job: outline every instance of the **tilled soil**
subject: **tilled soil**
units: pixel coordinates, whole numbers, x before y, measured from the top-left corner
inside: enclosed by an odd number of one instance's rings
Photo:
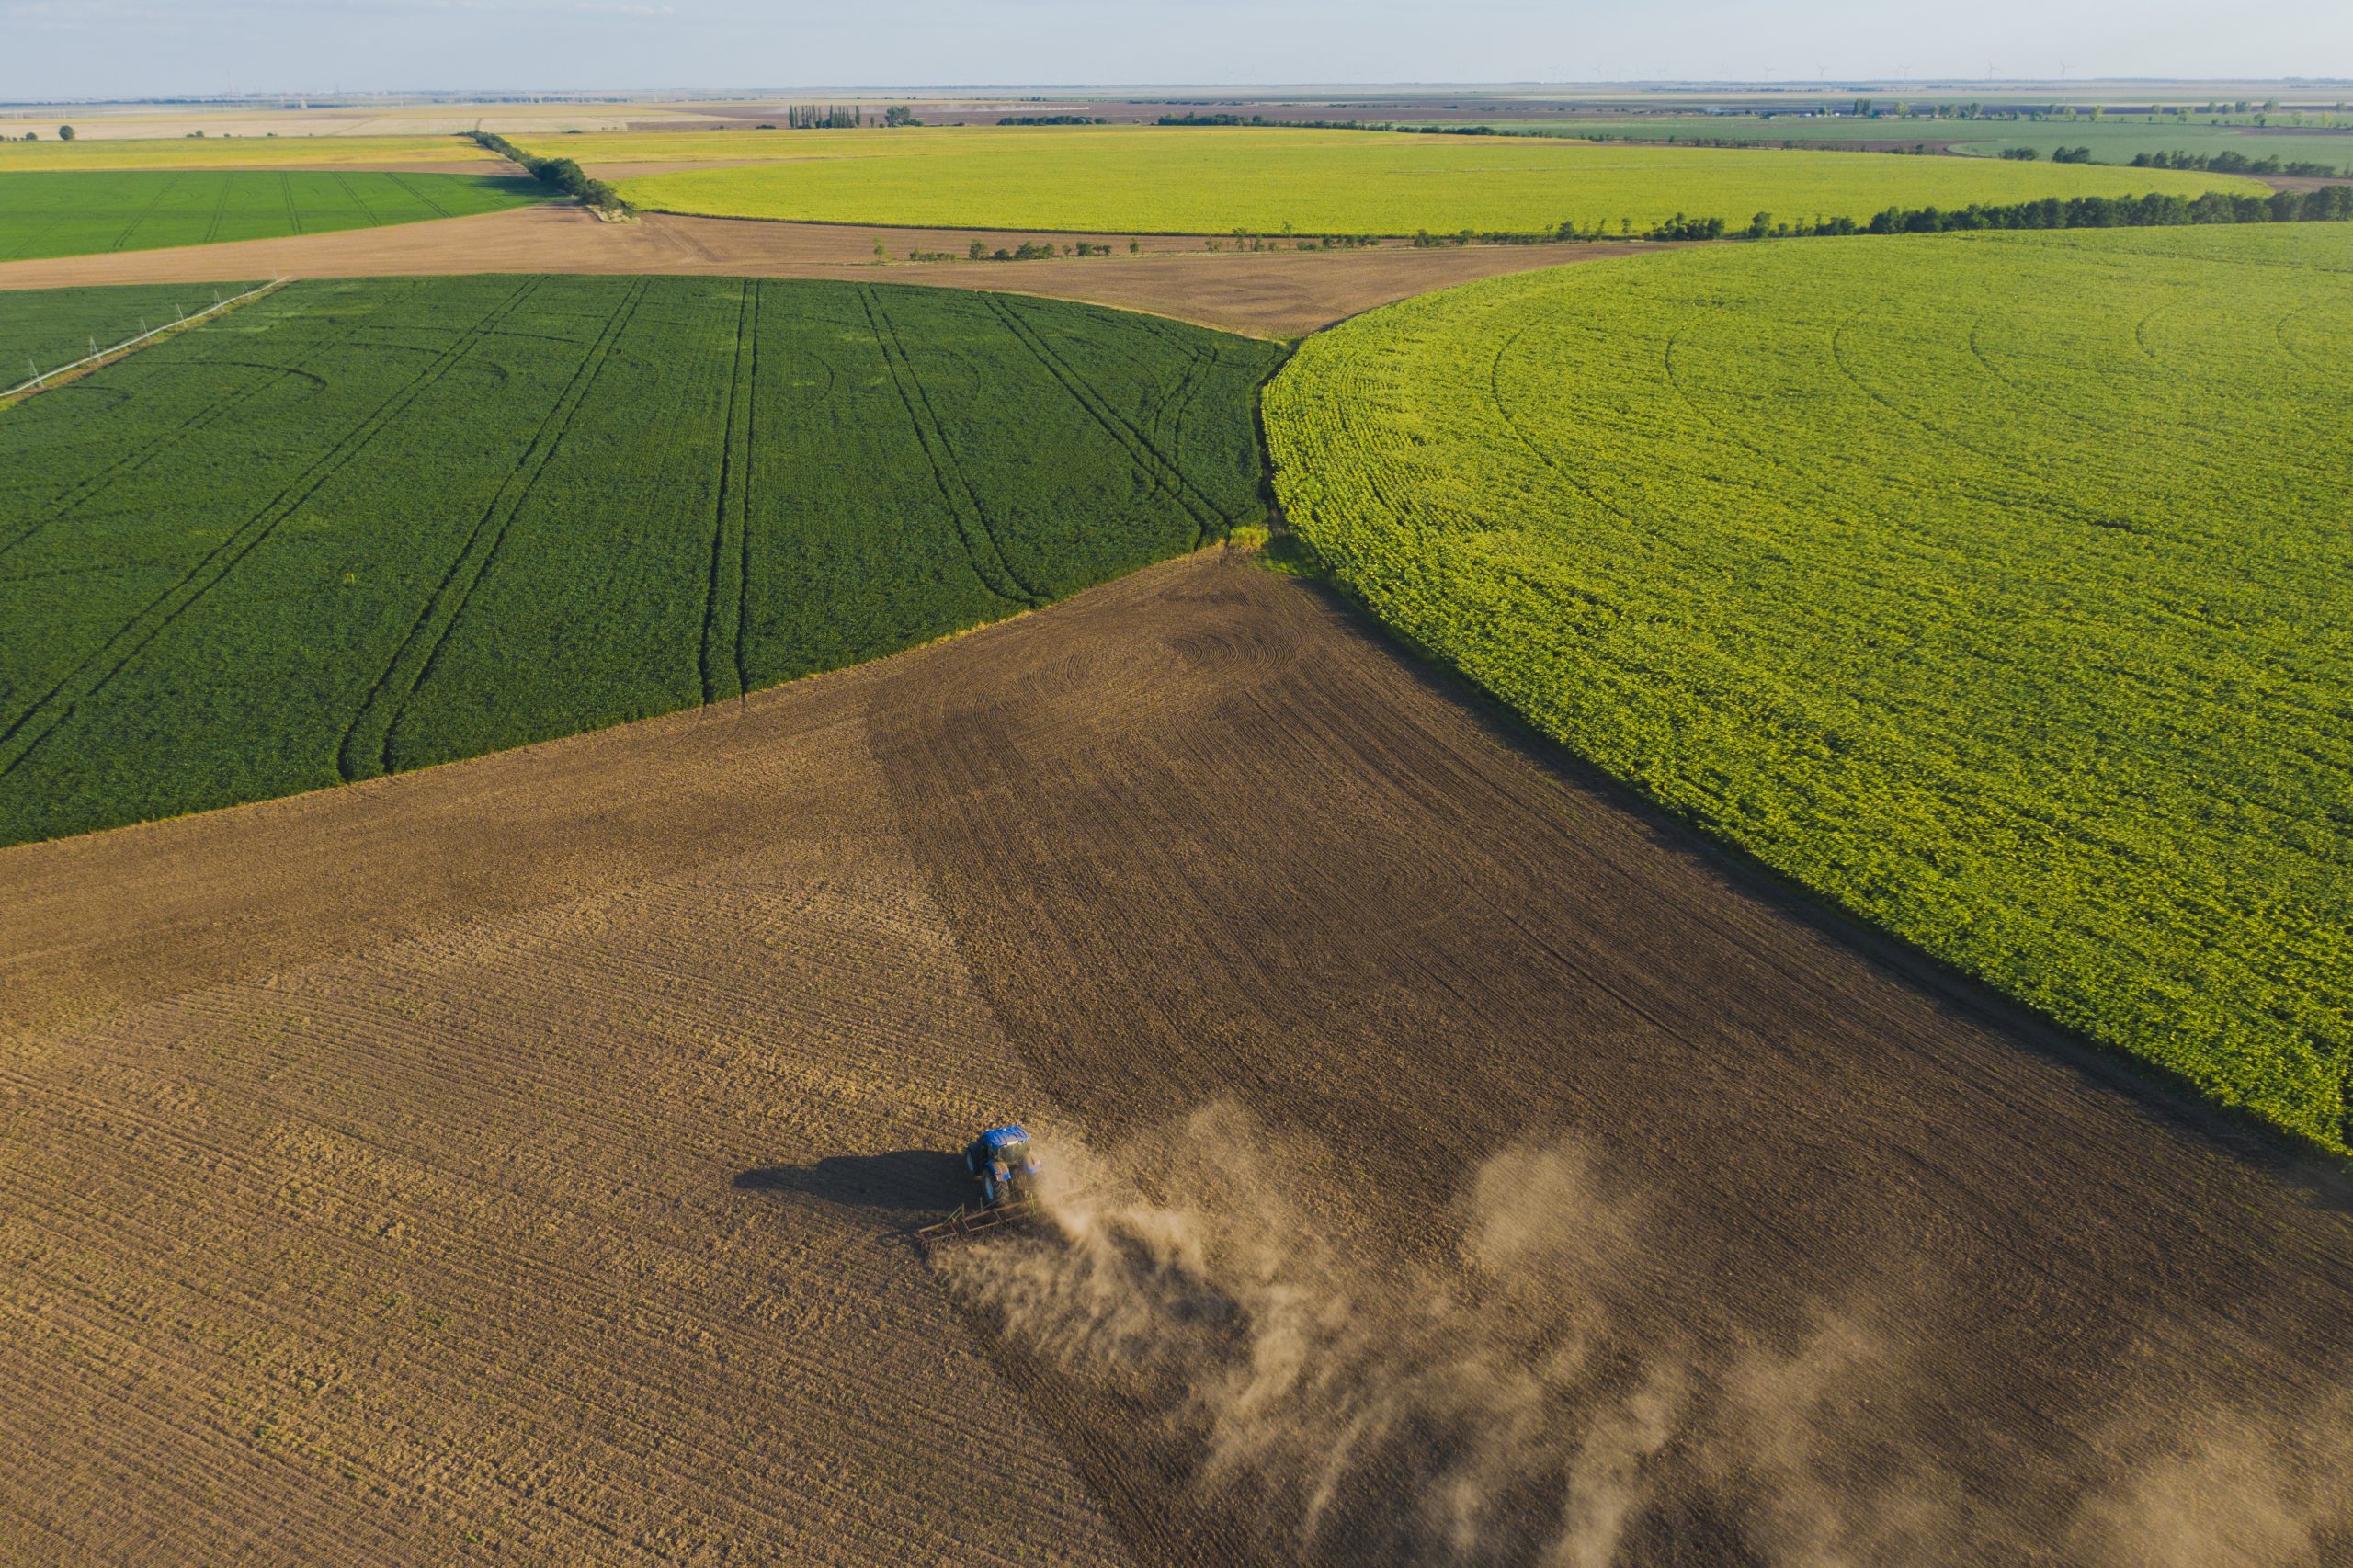
[[[2143,1562],[2343,1562],[2353,1439],[2353,1204],[2345,1187],[1796,900],[1469,703],[1325,594],[1215,554],[1168,563],[1012,623],[728,705],[333,791],[0,854],[0,1551],[22,1560],[718,1557],[886,1562],[1009,1560]],[[894,1238],[957,1199],[953,1152],[977,1124],[1015,1112],[1111,1155],[1141,1215],[1200,1247],[1097,1255],[1019,1237],[924,1260]]]
[[[576,207],[547,205],[483,215],[324,234],[0,264],[0,290],[211,280],[280,276],[312,278],[528,273],[757,276],[835,278],[1005,290],[1147,311],[1238,332],[1290,338],[1411,294],[1475,278],[1664,246],[1617,244],[1418,247],[1398,244],[1340,252],[1208,253],[1200,238],[1143,236],[1142,255],[1126,253],[1127,237],[1069,233],[919,230],[645,214],[634,223],[604,223]],[[1111,242],[1114,256],[1011,262],[909,262],[911,250],[963,257],[972,241],[1009,251],[1027,240],[1074,243]],[[877,265],[878,243],[889,264]]]

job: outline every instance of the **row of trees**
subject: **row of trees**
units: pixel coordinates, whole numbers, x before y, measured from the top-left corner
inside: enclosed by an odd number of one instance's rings
[[[2251,175],[2284,175],[2293,176],[2333,177],[2341,172],[2334,165],[2311,161],[2286,161],[2275,155],[2253,159],[2241,153],[2228,150],[2207,154],[2177,151],[2136,153],[2130,166]]]
[[[1958,210],[1889,208],[1864,222],[1847,216],[1818,218],[1812,223],[1779,222],[1762,210],[1736,233],[1721,218],[1694,218],[1680,213],[1637,234],[1631,218],[1620,218],[1614,235],[1607,222],[1588,228],[1571,219],[1549,233],[1483,233],[1467,229],[1450,234],[1416,233],[1412,242],[1415,246],[1597,242],[1614,238],[1665,242],[1715,240],[1733,233],[1745,239],[1931,233],[1997,229],[2041,230],[2080,228],[2182,226],[2220,223],[2353,222],[2353,185],[2325,186],[2307,193],[2276,192],[2268,197],[2210,192],[2192,199],[2170,194],[2114,198],[2097,197],[2055,198],[2008,205],[1976,204]]]
[[[790,105],[787,110],[786,129],[833,130],[864,128],[869,122],[860,105]],[[877,123],[888,127],[915,126],[921,124],[908,105],[893,105],[886,107]],[[762,130],[779,129],[772,123],[764,123],[756,128]]]
[[[2140,197],[2098,197],[2051,198],[2014,205],[1975,205],[1949,211],[1931,207],[1912,211],[1893,206],[1873,217],[1864,231],[1875,234],[1965,231],[2181,226],[2196,224],[2353,221],[2353,186],[2325,186],[2306,193],[2281,191],[2265,197],[2210,191],[2194,198],[2155,192]],[[1853,233],[1850,220],[1835,220],[1808,233]]]
[[[584,205],[611,212],[627,212],[634,210],[609,183],[587,176],[576,162],[569,158],[544,159],[529,153],[502,137],[478,129],[467,134],[480,145],[520,165],[540,181],[581,201]]]
[[[857,129],[866,124],[863,110],[859,106],[788,105],[786,126],[790,129]]]

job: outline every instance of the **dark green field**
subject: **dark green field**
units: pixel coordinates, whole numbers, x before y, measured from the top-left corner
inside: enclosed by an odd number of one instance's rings
[[[93,343],[103,349],[140,333],[143,327],[165,324],[256,287],[251,281],[213,284],[176,284],[105,289],[57,290],[0,292],[0,389],[28,379],[34,368],[45,373],[90,354]]]
[[[1165,320],[1063,303],[944,290],[736,279],[496,278],[297,284],[0,415],[0,844],[40,838],[331,785],[681,708],[888,653],[1034,606],[1195,546],[1263,513],[1253,394],[1280,349]]]
[[[388,225],[499,210],[544,199],[547,191],[529,179],[492,176],[278,171],[0,171],[0,261],[179,246]]]

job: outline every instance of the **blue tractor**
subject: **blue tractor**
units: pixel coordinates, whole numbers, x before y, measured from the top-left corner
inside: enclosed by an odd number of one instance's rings
[[[943,1244],[1021,1221],[1038,1211],[1035,1184],[1040,1168],[1031,1151],[1030,1136],[1023,1125],[1010,1124],[984,1131],[965,1147],[964,1163],[968,1177],[980,1187],[977,1199],[961,1206],[945,1220],[912,1233],[918,1246]]]
[[[980,1185],[980,1208],[987,1211],[1025,1202],[1034,1198],[1033,1185],[1040,1169],[1031,1153],[1029,1133],[1017,1123],[985,1131],[966,1148],[963,1157],[969,1177]]]

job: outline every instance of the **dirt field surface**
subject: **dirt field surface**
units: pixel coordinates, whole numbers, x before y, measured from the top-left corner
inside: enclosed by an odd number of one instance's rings
[[[1382,303],[1452,283],[1660,245],[1480,246],[1418,249],[1402,244],[1334,253],[1209,254],[1198,240],[1165,236],[1144,241],[1145,254],[1130,256],[1118,238],[1113,256],[996,263],[908,263],[910,249],[962,256],[972,240],[1010,249],[1029,238],[1072,242],[1090,235],[870,228],[647,214],[634,223],[601,223],[577,207],[549,206],[392,228],[176,249],[0,264],[0,290],[146,282],[203,281],[281,275],[314,278],[515,273],[687,274],[850,278],[1021,292],[1146,311],[1257,335],[1295,336]],[[878,240],[893,261],[875,265]]]
[[[0,854],[0,1552],[19,1559],[865,1561],[2326,1563],[2353,1551],[2353,1203],[2342,1180],[2273,1153],[1808,910],[1482,716],[1315,589],[1210,555],[1175,562],[963,639],[709,710],[334,791]],[[1108,1170],[1110,1187],[1056,1200],[1066,1231],[919,1257],[893,1235],[954,1201],[954,1148],[999,1114],[1027,1115],[1063,1165]]]

